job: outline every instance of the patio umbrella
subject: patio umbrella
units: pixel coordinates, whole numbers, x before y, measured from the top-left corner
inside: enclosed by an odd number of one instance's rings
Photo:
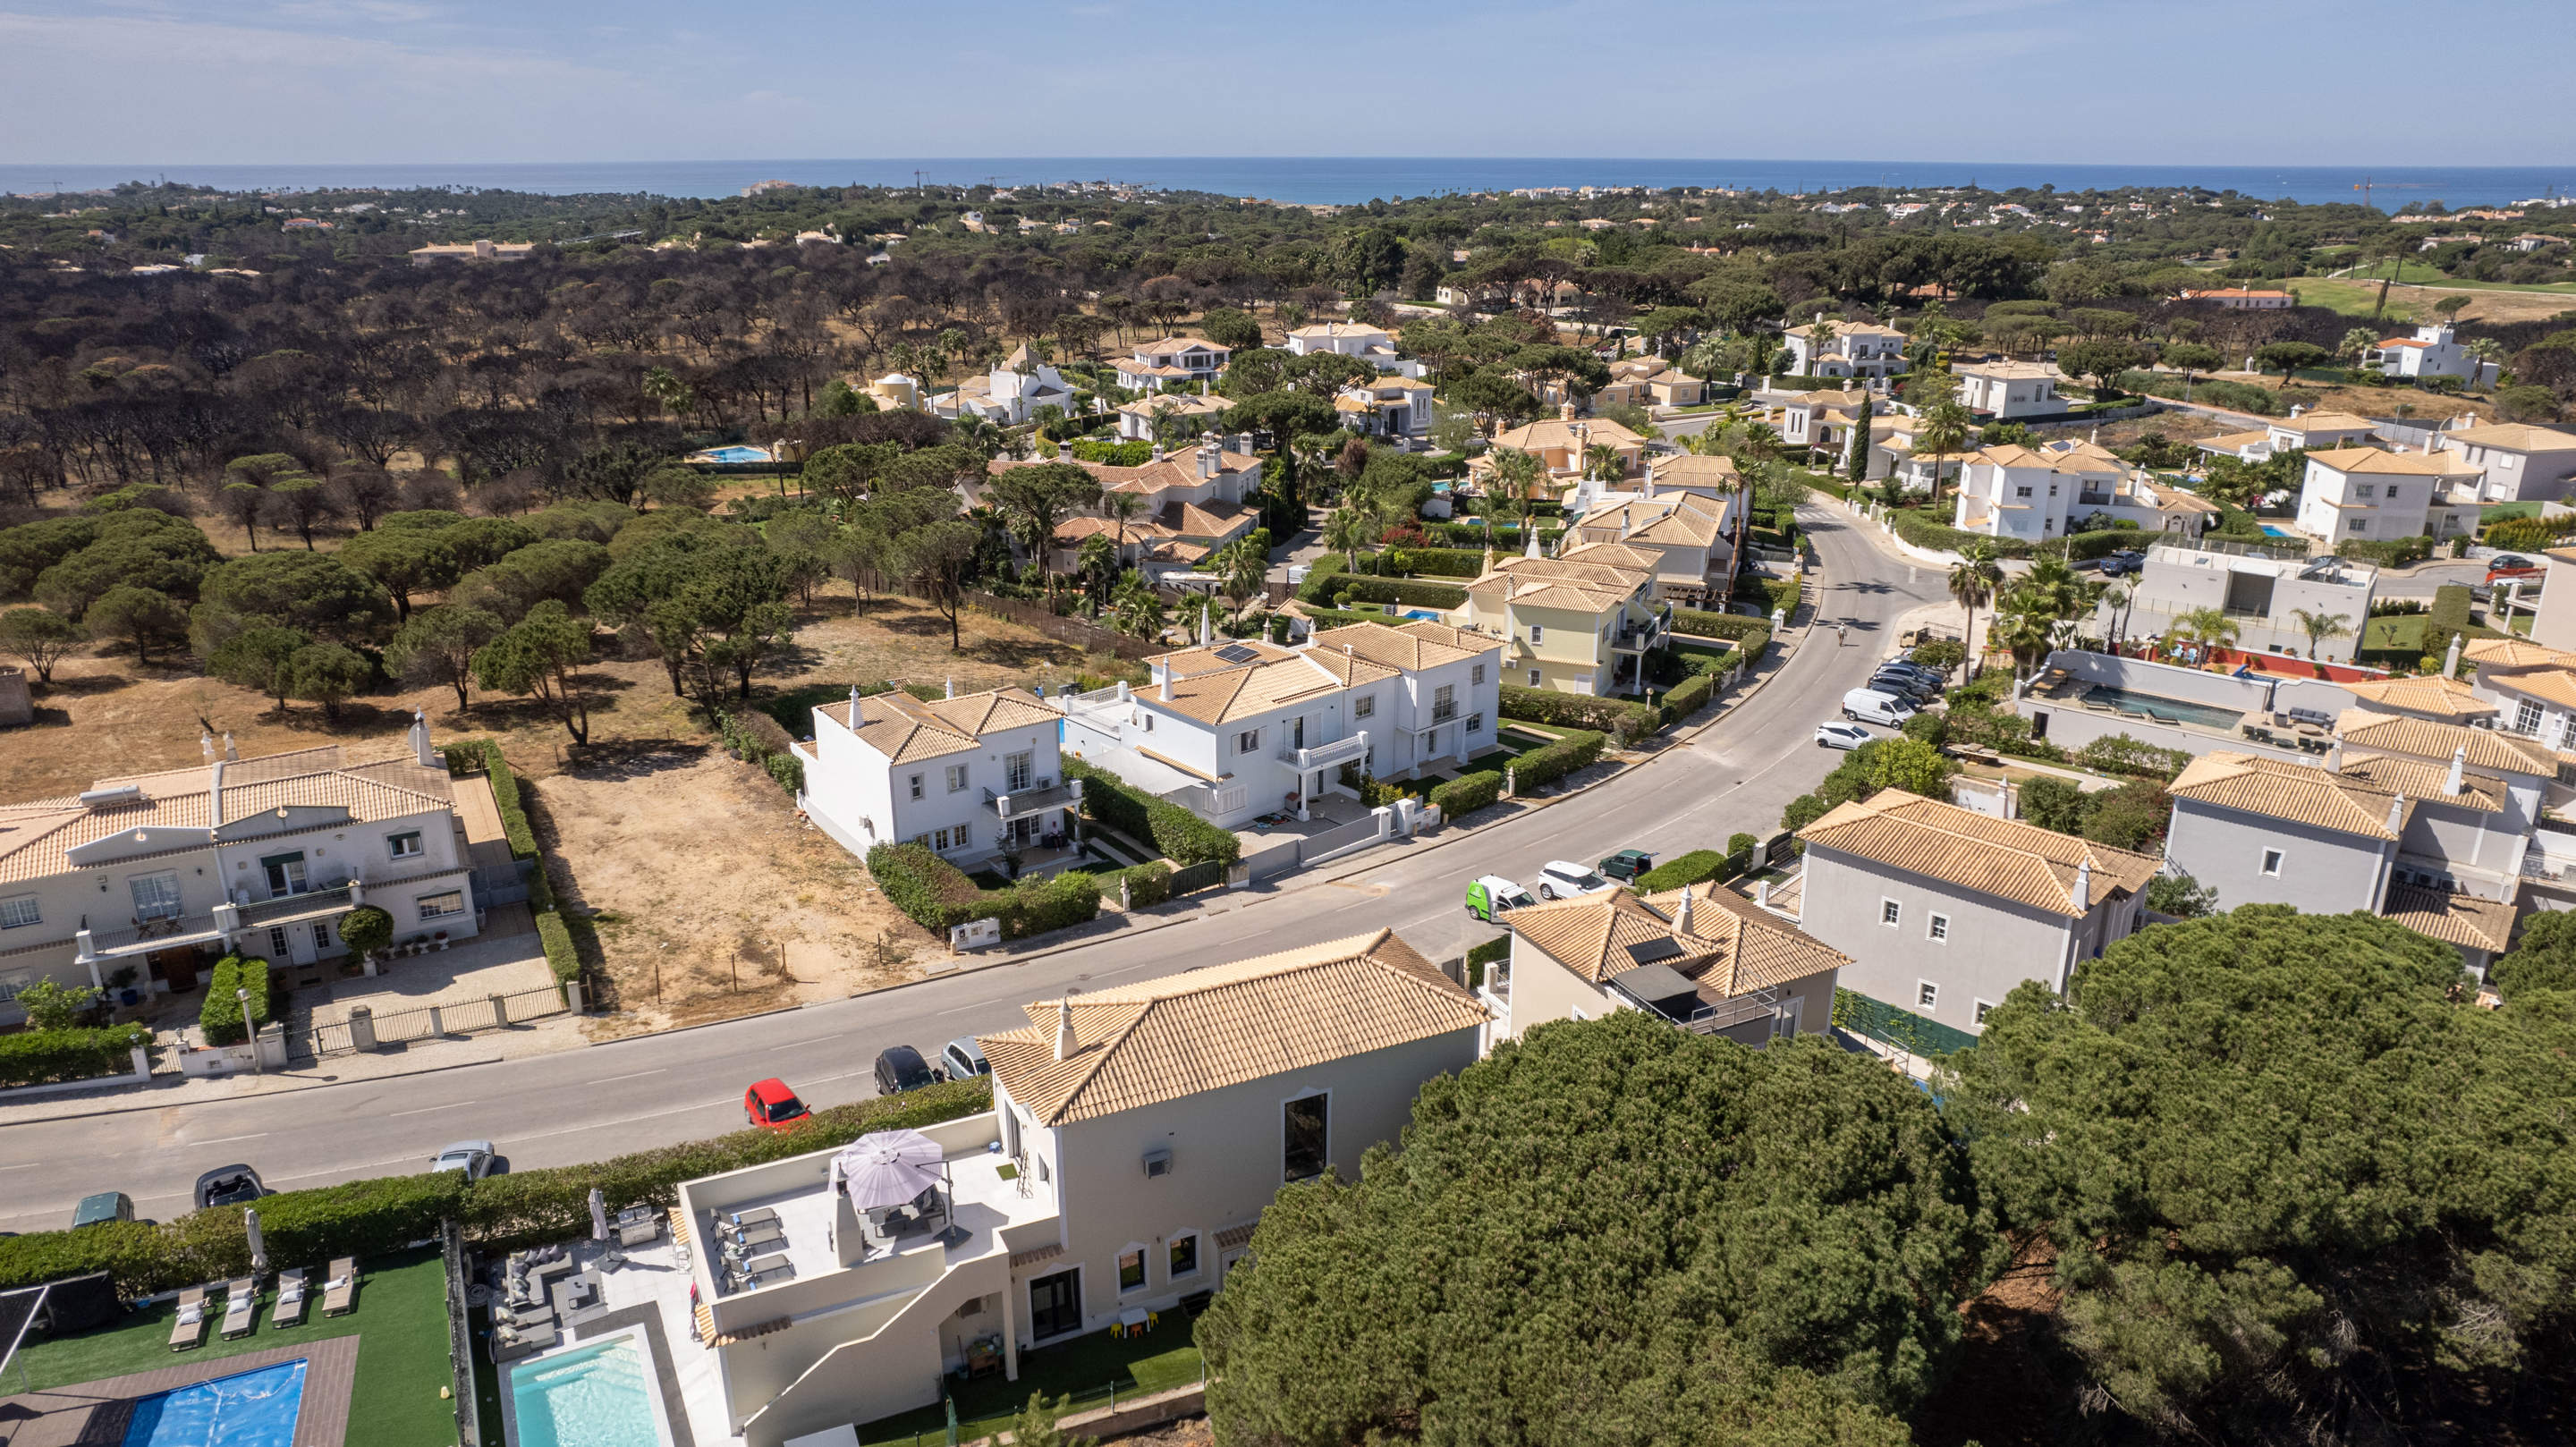
[[[832,1167],[840,1177],[854,1208],[862,1211],[903,1206],[942,1182],[938,1167],[944,1154],[940,1145],[916,1131],[907,1129],[874,1133],[861,1138],[835,1156]]]
[[[245,1208],[245,1225],[251,1260],[253,1275],[265,1273],[269,1263],[258,1213],[255,1208]]]
[[[607,1240],[609,1231],[602,1189],[595,1187],[589,1192],[588,1203],[594,1240]]]

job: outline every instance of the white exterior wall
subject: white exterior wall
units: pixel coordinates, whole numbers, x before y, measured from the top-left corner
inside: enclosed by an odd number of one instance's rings
[[[2478,494],[2484,501],[2561,500],[2569,493],[2571,480],[2576,478],[2576,449],[2528,452],[2482,444],[2461,442],[2445,434],[2437,434],[2435,446],[2485,470]]]
[[[2430,476],[2339,472],[2314,457],[2308,458],[2296,514],[2299,529],[2334,545],[2352,538],[2381,541],[2424,535],[2440,483]],[[2449,508],[2441,508],[2444,522],[2452,521]]]
[[[2379,912],[2395,847],[2392,843],[2214,806],[2194,800],[2176,799],[2165,849],[2169,867],[2216,891],[2221,912],[2249,903],[2285,904],[2307,913]],[[2276,871],[2265,871],[2268,855],[2281,855]]]
[[[976,749],[896,765],[821,708],[813,711],[815,740],[806,761],[806,788],[802,803],[810,818],[846,848],[861,855],[876,844],[914,839],[943,830],[967,829],[969,842],[940,852],[959,864],[991,857],[1000,851],[1000,818],[986,805],[985,792],[1009,793],[1004,759],[1015,753],[1030,753],[1032,788],[1061,781],[1059,724],[1035,724],[979,736]],[[965,768],[964,786],[953,790],[947,786],[951,766]],[[918,776],[923,797],[912,798],[913,779]]]

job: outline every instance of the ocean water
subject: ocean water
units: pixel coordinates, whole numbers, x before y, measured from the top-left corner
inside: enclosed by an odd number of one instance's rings
[[[1995,190],[2052,185],[2062,192],[2135,186],[2191,186],[2308,203],[2363,200],[2392,211],[2413,201],[2439,201],[2452,208],[2505,203],[2576,189],[2576,167],[2295,167],[1722,159],[1508,158],[1091,157],[1085,158],[782,159],[723,161],[286,165],[0,165],[0,193],[51,194],[159,178],[231,190],[452,186],[558,194],[599,193],[721,198],[767,178],[812,185],[995,184],[1010,186],[1103,180],[1175,190],[1195,190],[1297,203],[1350,204],[1381,198],[1558,186],[1725,186],[1796,193],[1852,186],[1939,187],[1973,183]]]

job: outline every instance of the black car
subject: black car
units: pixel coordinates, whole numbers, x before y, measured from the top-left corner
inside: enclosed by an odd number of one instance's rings
[[[1917,702],[1937,695],[1940,691],[1937,685],[1929,683],[1910,673],[1882,671],[1872,676],[1867,686],[1878,691],[1897,694]]]
[[[193,1189],[196,1209],[252,1203],[269,1194],[254,1168],[246,1164],[236,1164],[210,1170],[199,1177]]]
[[[936,1078],[921,1054],[914,1047],[899,1045],[881,1052],[875,1063],[875,1079],[879,1095],[892,1095],[932,1085]]]

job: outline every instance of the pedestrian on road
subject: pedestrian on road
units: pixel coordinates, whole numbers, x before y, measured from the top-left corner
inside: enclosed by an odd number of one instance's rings
[[[1848,646],[1848,623],[1838,623],[1838,646]]]

